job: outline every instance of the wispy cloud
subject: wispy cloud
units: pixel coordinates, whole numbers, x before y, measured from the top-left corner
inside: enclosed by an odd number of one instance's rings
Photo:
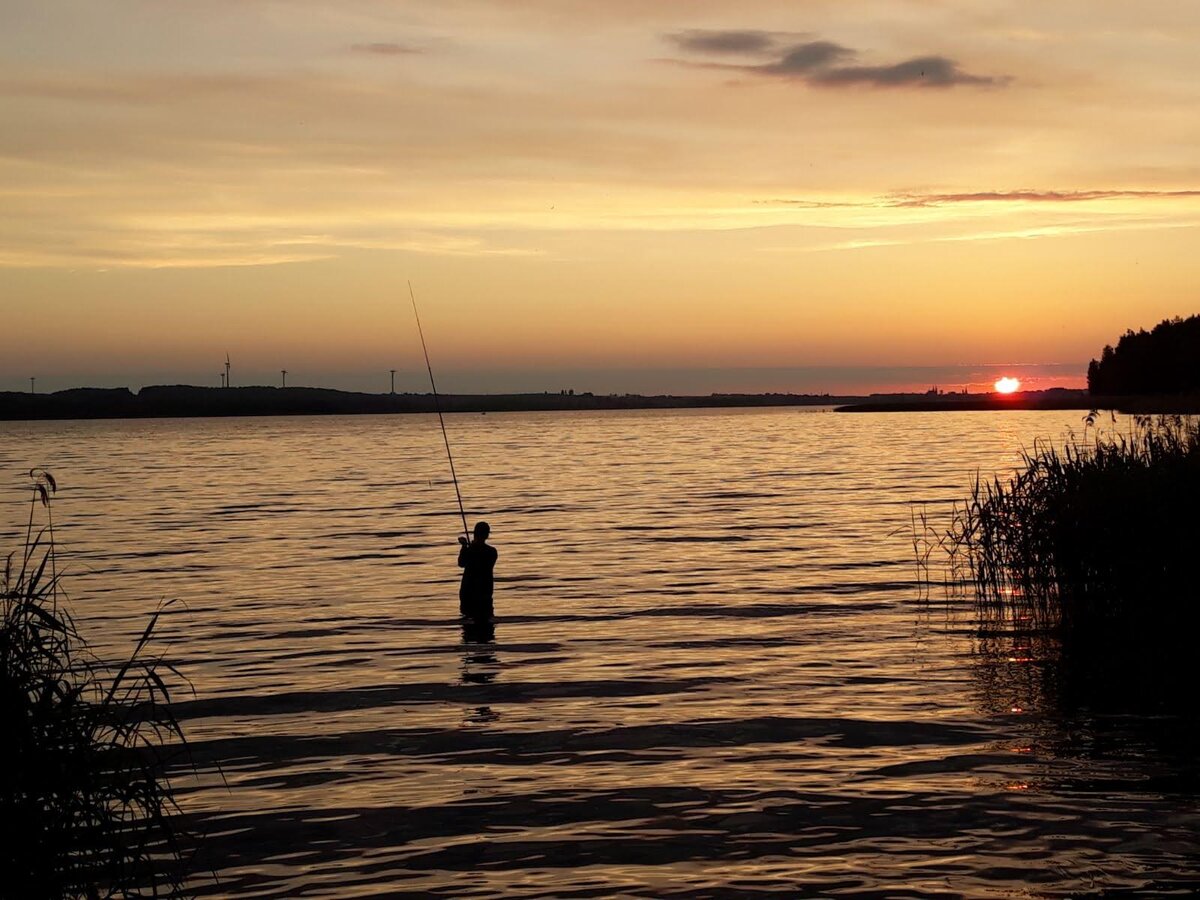
[[[866,200],[818,200],[802,198],[778,198],[757,202],[761,204],[806,209],[860,208],[886,209],[890,208],[911,209],[933,208],[961,204],[1043,203],[1050,204],[1096,202],[1110,200],[1146,199],[1151,200],[1172,200],[1200,198],[1200,189],[1162,190],[1123,189],[1057,190],[1018,189],[1014,190],[949,193],[901,193],[882,196]]]
[[[762,252],[781,253],[840,251],[947,243],[1008,241],[1013,240],[1030,240],[1102,233],[1151,231],[1196,228],[1196,222],[1140,221],[1132,220],[1121,222],[1108,222],[1096,224],[1070,223],[1014,229],[977,230],[959,234],[914,234],[896,237],[869,237],[829,243],[818,243],[800,246],[790,245],[761,246]]]
[[[665,39],[682,49],[689,52],[719,55],[754,55],[763,54],[773,50],[777,47],[782,37],[780,33],[757,30],[719,30],[693,29],[664,35]]]
[[[694,30],[664,35],[667,40],[687,52],[706,55],[734,55],[767,57],[767,61],[751,63],[724,63],[678,59],[673,62],[697,67],[726,69],[752,75],[798,81],[815,87],[840,88],[865,86],[879,88],[946,88],[958,86],[1004,86],[1011,80],[1007,77],[977,75],[963,70],[955,60],[939,55],[918,56],[890,64],[866,65],[858,63],[859,51],[827,40],[812,40],[796,43],[794,35],[752,30]]]
[[[394,56],[416,54],[422,53],[421,48],[408,44],[392,42],[374,42],[370,43],[359,43],[351,46],[351,50],[358,53],[385,56]]]
[[[963,203],[1072,203],[1120,199],[1176,199],[1200,197],[1200,190],[1173,190],[1169,191],[1112,189],[1108,190],[1062,191],[1056,190],[1024,190],[934,194],[903,194],[892,197],[889,205],[904,208],[921,208]]]

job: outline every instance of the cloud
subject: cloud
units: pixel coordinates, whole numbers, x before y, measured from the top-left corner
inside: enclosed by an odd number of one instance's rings
[[[0,221],[0,270],[16,268],[73,267],[132,269],[203,268],[265,266],[335,259],[348,251],[399,251],[416,254],[462,257],[529,257],[545,255],[541,249],[508,239],[503,234],[449,227],[429,228],[404,222],[403,217],[385,217],[364,209],[359,223],[316,213],[307,218],[322,219],[323,231],[313,233],[310,222],[286,215],[259,218],[243,226],[228,224],[225,216],[176,216],[160,213],[136,217],[112,213],[77,217],[67,225],[43,215],[26,217],[23,227]]]
[[[903,194],[893,197],[890,205],[903,208],[919,208],[940,206],[959,203],[1006,202],[1035,202],[1058,203],[1082,202],[1115,199],[1174,199],[1200,197],[1200,190],[1183,190],[1165,191],[1143,190],[1089,190],[1083,191],[1027,190],[988,191],[965,193],[927,194]]]
[[[782,198],[775,198],[768,200],[754,200],[754,204],[769,206],[781,206],[804,209],[834,209],[868,207],[877,207],[883,204],[875,202],[870,203],[846,201],[826,201],[806,199]]]
[[[395,56],[422,53],[421,49],[410,45],[392,42],[355,43],[350,50],[359,53],[387,56]]]
[[[709,54],[752,55],[762,54],[774,50],[780,36],[776,33],[757,30],[717,30],[693,29],[666,35],[665,38],[686,51]]]
[[[1007,191],[982,191],[955,193],[898,193],[860,201],[838,200],[818,200],[802,198],[778,198],[754,202],[759,204],[804,209],[913,209],[934,208],[957,204],[1000,203],[1076,203],[1131,199],[1174,200],[1200,198],[1200,189],[1161,190],[1117,189],[1076,190],[1048,190],[1020,189]]]
[[[671,60],[676,63],[692,67],[732,70],[758,76],[788,79],[819,87],[946,88],[957,86],[1001,86],[1009,83],[1010,78],[977,75],[964,71],[955,60],[939,55],[920,56],[887,65],[857,65],[858,51],[830,41],[812,40],[799,43],[786,43],[787,38],[794,40],[795,35],[754,30],[693,30],[665,35],[667,39],[686,52],[709,55],[747,55],[774,58],[764,62],[752,64],[717,63],[708,61]]]
[[[777,62],[753,68],[765,73],[787,77],[799,75],[806,76],[816,70],[820,70],[840,60],[853,58],[855,54],[850,49],[828,41],[816,41],[791,46]],[[827,71],[841,71],[835,68]]]
[[[1006,230],[981,230],[963,234],[943,235],[915,234],[911,236],[892,238],[865,238],[825,244],[815,244],[801,247],[775,246],[761,248],[767,252],[816,252],[869,249],[926,244],[984,241],[1029,240],[1103,233],[1152,231],[1179,229],[1195,229],[1194,222],[1134,221],[1094,223],[1071,223]]]
[[[955,61],[941,56],[916,57],[903,62],[887,66],[849,66],[824,69],[816,73],[810,78],[810,82],[822,86],[842,86],[865,85],[873,87],[949,87],[957,85],[985,85],[992,86],[1006,83],[1008,79],[972,75],[961,70]]]

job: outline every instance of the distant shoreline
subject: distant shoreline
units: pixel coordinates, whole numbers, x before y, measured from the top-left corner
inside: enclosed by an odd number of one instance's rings
[[[0,392],[0,421],[141,418],[389,414],[431,413],[437,409],[433,394],[399,393],[370,394],[318,388],[253,386],[225,388],[178,386],[148,386],[135,393],[127,389],[79,388],[44,394]],[[714,394],[703,396],[608,394],[548,392],[501,394],[439,394],[441,411],[474,413],[495,412],[699,408],[836,406],[870,399],[851,395],[747,394]]]
[[[442,411],[471,413],[537,411],[796,407],[831,406],[838,412],[892,412],[1108,409],[1138,413],[1200,413],[1200,396],[1140,397],[1093,397],[1083,390],[1056,389],[1007,395],[958,393],[846,395],[764,393],[760,394],[656,395],[574,393],[452,394],[440,396]],[[257,416],[431,413],[436,410],[433,394],[372,394],[303,387],[280,388],[257,386],[223,388],[176,385],[146,387],[135,393],[128,389],[79,388],[44,394],[0,391],[0,420],[10,421]]]
[[[912,412],[1074,410],[1100,410],[1131,414],[1162,415],[1189,415],[1200,414],[1200,395],[1094,396],[1085,391],[1052,391],[1006,394],[985,394],[967,398],[960,395],[947,398],[881,400],[877,398],[835,407],[835,412],[861,413],[870,412]]]

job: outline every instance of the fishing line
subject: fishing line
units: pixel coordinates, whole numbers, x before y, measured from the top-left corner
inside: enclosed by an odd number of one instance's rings
[[[423,333],[411,281],[409,281],[408,286],[413,309],[426,362],[437,413],[443,436],[453,482],[462,520],[465,535],[470,541],[470,534],[467,524],[463,503],[447,433],[445,426],[439,398],[426,344]]]

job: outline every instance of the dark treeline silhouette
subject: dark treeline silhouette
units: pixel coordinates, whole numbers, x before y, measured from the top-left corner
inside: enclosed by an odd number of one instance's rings
[[[126,388],[109,389],[79,388],[44,394],[0,392],[0,420],[297,415],[419,413],[435,411],[433,394],[369,394],[319,388],[254,386],[223,388],[178,385],[174,386],[148,386],[135,393]],[[843,403],[863,398],[848,396],[785,394],[717,394],[694,396],[570,393],[564,391],[550,393],[439,395],[444,412],[478,412],[671,408],[803,406]]]
[[[1116,347],[1105,346],[1099,360],[1091,360],[1088,371],[1088,385],[1090,393],[1097,395],[1173,394],[1200,391],[1200,314],[1185,319],[1177,318],[1162,321],[1151,330],[1127,331],[1119,340]]]

